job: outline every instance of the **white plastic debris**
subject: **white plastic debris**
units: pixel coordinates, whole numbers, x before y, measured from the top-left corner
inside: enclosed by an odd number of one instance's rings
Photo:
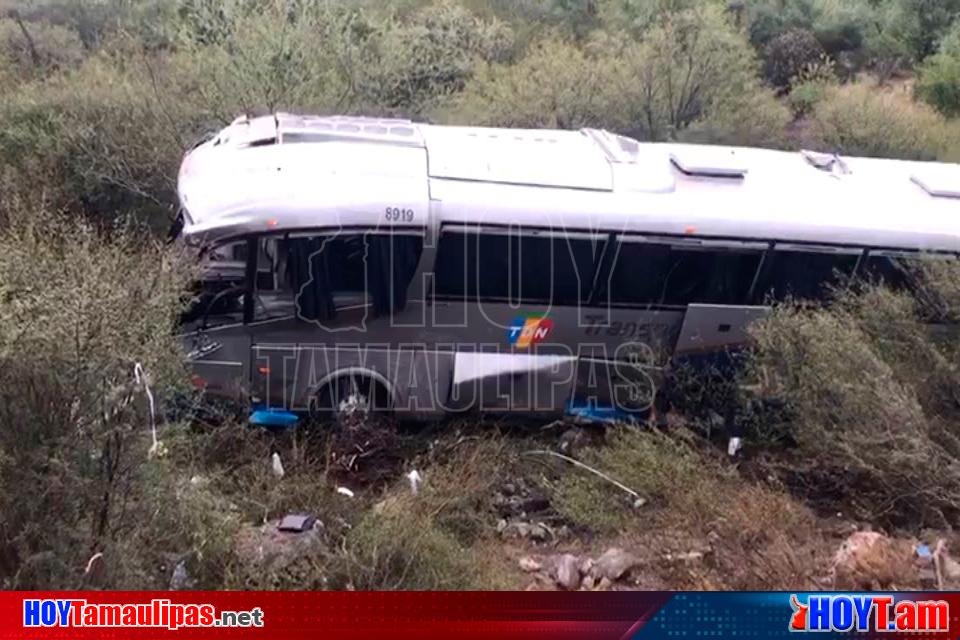
[[[97,552],[90,557],[86,566],[84,574],[90,574],[96,568],[98,564],[103,562],[103,552]]]
[[[140,362],[136,362],[134,366],[134,379],[136,387],[142,387],[145,394],[148,400],[149,415],[152,439],[152,444],[148,452],[148,457],[163,457],[166,452],[165,448],[158,438],[156,424],[156,415],[154,398],[146,379],[146,375]]]
[[[729,439],[727,452],[730,457],[736,456],[736,455],[740,450],[742,446],[742,441],[740,437],[732,437]]]
[[[187,570],[185,561],[181,560],[176,566],[170,580],[170,590],[184,590],[189,588],[191,584],[191,581]]]
[[[348,497],[354,497],[354,492],[348,488],[342,486],[338,486],[336,490],[337,493]]]
[[[418,471],[415,469],[406,474],[406,476],[410,485],[411,491],[413,495],[418,495],[419,488],[422,483],[422,478]]]
[[[271,463],[272,471],[275,477],[280,478],[284,477],[285,473],[279,454],[276,452],[274,452],[271,457]]]

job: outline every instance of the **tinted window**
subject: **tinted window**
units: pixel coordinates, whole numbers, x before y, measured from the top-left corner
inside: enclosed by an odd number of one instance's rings
[[[580,238],[523,236],[519,238],[519,246],[515,249],[518,267],[515,271],[519,278],[518,287],[521,300],[528,302],[533,301],[548,302],[559,305],[574,305],[588,300],[592,286],[595,258],[603,243]]]
[[[882,283],[894,289],[903,289],[908,287],[913,280],[911,273],[917,266],[918,258],[913,258],[893,255],[889,256],[869,253],[860,274],[863,278],[872,282]]]
[[[485,233],[445,231],[440,239],[435,267],[435,292],[437,296],[476,299],[481,298],[503,300],[573,305],[588,299],[593,278],[595,257],[601,245],[586,239],[538,236],[529,234]]]
[[[775,250],[768,253],[764,262],[762,273],[755,290],[754,301],[760,304],[771,300],[780,301],[788,298],[808,300],[822,300],[827,294],[831,284],[838,282],[838,278],[851,275],[859,259],[859,253],[838,253],[792,250]]]
[[[689,246],[641,242],[622,242],[614,262],[608,285],[609,300],[613,303],[681,305],[693,303],[716,304],[736,304],[743,303],[754,280],[761,255],[760,251],[719,248],[702,248]]]
[[[512,299],[516,297],[515,292],[511,290],[511,277],[510,262],[511,244],[509,236],[445,231],[440,238],[435,265],[435,294],[443,297]]]
[[[332,317],[337,309],[371,302],[375,313],[380,314],[403,308],[406,302],[406,290],[416,269],[422,247],[422,238],[411,236],[368,234],[335,234],[329,235],[272,237],[262,239],[258,270],[269,269],[271,278],[259,277],[255,300],[255,319],[297,316],[303,319],[323,319]]]

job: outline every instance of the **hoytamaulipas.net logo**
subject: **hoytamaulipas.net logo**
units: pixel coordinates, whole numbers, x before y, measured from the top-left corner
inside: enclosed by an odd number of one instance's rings
[[[133,628],[156,627],[169,629],[215,627],[264,627],[264,613],[259,607],[240,611],[217,610],[213,604],[189,604],[175,603],[165,599],[154,599],[147,603],[91,603],[81,599],[23,599],[23,626],[27,628],[48,627],[128,627]]]
[[[881,632],[945,632],[949,630],[949,603],[942,600],[916,600],[904,598],[895,598],[891,595],[853,594],[812,594],[805,597],[792,594],[789,601],[793,610],[788,627],[792,631]]]

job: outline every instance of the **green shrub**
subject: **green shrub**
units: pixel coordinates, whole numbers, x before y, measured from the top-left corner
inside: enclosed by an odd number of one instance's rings
[[[812,113],[816,106],[824,97],[830,85],[823,82],[811,81],[809,82],[799,82],[793,87],[787,97],[787,102],[795,117],[803,117]]]
[[[695,489],[714,478],[704,478],[702,461],[688,441],[653,431],[619,428],[609,435],[605,446],[587,450],[583,458],[585,462],[635,491],[646,500],[662,508],[667,507],[680,511],[692,505],[684,501],[697,501],[699,494]],[[563,516],[577,526],[596,531],[615,531],[640,525],[643,515],[633,507],[634,498],[612,485],[584,471],[569,467],[563,473],[553,489],[553,506]],[[691,518],[701,514],[690,513]]]
[[[339,588],[347,586],[357,589],[481,589],[497,585],[497,578],[482,555],[483,543],[494,531],[495,517],[489,503],[498,484],[504,481],[504,471],[516,463],[515,455],[511,455],[504,442],[494,437],[484,436],[474,443],[462,439],[438,441],[426,458],[416,461],[422,471],[423,484],[417,496],[412,495],[405,479],[385,495],[345,536],[333,565],[335,574],[333,585]]]
[[[83,48],[79,36],[74,32],[66,28],[44,22],[28,22],[8,18],[0,20],[0,53],[8,63],[12,64],[20,81],[45,75],[57,70],[72,68],[79,64],[83,56]]]
[[[699,126],[701,136],[724,142],[740,137],[743,143],[762,143],[777,139],[790,116],[757,81],[757,62],[748,44],[729,23],[723,11],[713,5],[666,15],[636,43],[617,34],[597,34],[583,47],[554,37],[541,42],[514,65],[486,65],[440,113],[444,120],[460,123],[476,123],[500,126],[580,128],[586,126],[601,127],[651,140],[664,140],[678,137],[682,131]],[[754,116],[750,122],[741,117],[748,110]]]
[[[148,455],[162,456],[162,448],[152,448],[145,395],[134,383],[134,364],[140,362],[158,399],[174,392],[184,381],[183,358],[172,331],[183,302],[183,290],[188,273],[176,255],[120,228],[107,240],[86,225],[33,207],[19,207],[7,202],[0,237],[0,419],[0,573],[5,588],[66,588],[90,584],[95,577],[83,574],[89,556],[103,552],[107,570],[98,578],[119,585],[134,584],[121,550],[146,516],[142,510],[159,508],[159,504],[142,502],[147,490],[146,479],[154,471]]]
[[[829,309],[778,307],[771,316],[753,327],[756,344],[753,366],[765,371],[764,379],[773,380],[788,408],[781,423],[764,427],[779,429],[781,441],[795,443],[791,460],[780,464],[798,488],[811,498],[864,517],[911,528],[952,525],[960,514],[955,506],[960,495],[960,449],[949,425],[957,418],[954,390],[959,381],[955,355],[938,344],[912,297],[874,286],[844,292]]]
[[[513,127],[578,128],[588,126],[623,130],[626,126],[622,98],[613,82],[616,61],[606,56],[593,57],[571,43],[556,39],[549,39],[535,45],[523,59],[512,65],[486,64],[481,66],[462,94],[456,96],[437,113],[442,119],[452,123]]]
[[[823,150],[852,155],[914,159],[935,159],[943,152],[944,120],[927,106],[913,102],[909,96],[897,91],[880,89],[867,83],[857,83],[849,85],[830,87],[813,109],[811,131],[814,143]]]
[[[937,53],[924,61],[920,68],[915,89],[917,97],[933,107],[943,114],[951,117],[960,114],[960,21],[941,44]]]

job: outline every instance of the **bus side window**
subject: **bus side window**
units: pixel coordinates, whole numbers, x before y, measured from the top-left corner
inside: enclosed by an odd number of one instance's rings
[[[912,269],[916,267],[919,257],[906,256],[902,254],[886,254],[878,252],[870,251],[867,256],[864,267],[859,274],[866,280],[873,283],[883,284],[893,289],[898,290],[909,288],[914,279]]]
[[[199,279],[194,285],[195,297],[189,309],[182,315],[181,322],[187,323],[202,320],[207,328],[242,322],[244,284],[246,277],[247,239],[243,239],[214,247],[205,252],[201,259]]]
[[[514,273],[519,279],[516,289],[523,302],[547,302],[558,305],[574,305],[587,302],[590,296],[596,262],[605,238],[589,238],[577,235],[538,236],[526,235],[520,236],[517,248]]]
[[[589,299],[597,256],[602,248],[604,239],[588,237],[578,233],[550,235],[539,235],[518,229],[484,233],[460,229],[444,231],[439,242],[435,267],[435,296],[447,298],[505,300],[514,302],[576,305]]]
[[[628,240],[621,242],[608,282],[608,294],[610,303],[679,306],[693,303],[710,304],[743,304],[757,272],[762,252],[750,249],[700,247]]]
[[[516,298],[516,291],[511,288],[511,269],[510,260],[511,248],[510,237],[505,234],[483,234],[472,231],[461,230],[453,231],[447,230],[442,233],[438,245],[434,269],[434,293],[437,297],[457,299],[472,299],[485,298],[511,300]]]
[[[753,296],[755,303],[760,304],[792,298],[798,300],[822,300],[827,296],[831,284],[840,283],[844,277],[852,276],[861,253],[853,249],[842,252],[823,250],[795,248],[790,248],[775,248],[767,254]]]
[[[386,235],[367,233],[338,234],[306,236],[296,235],[262,241],[270,244],[265,252],[273,255],[273,288],[258,286],[254,316],[256,320],[295,317],[304,320],[323,320],[332,318],[337,310],[372,303],[375,315],[381,315],[404,308],[406,301],[406,290],[415,271],[422,249],[422,238],[418,236]]]

